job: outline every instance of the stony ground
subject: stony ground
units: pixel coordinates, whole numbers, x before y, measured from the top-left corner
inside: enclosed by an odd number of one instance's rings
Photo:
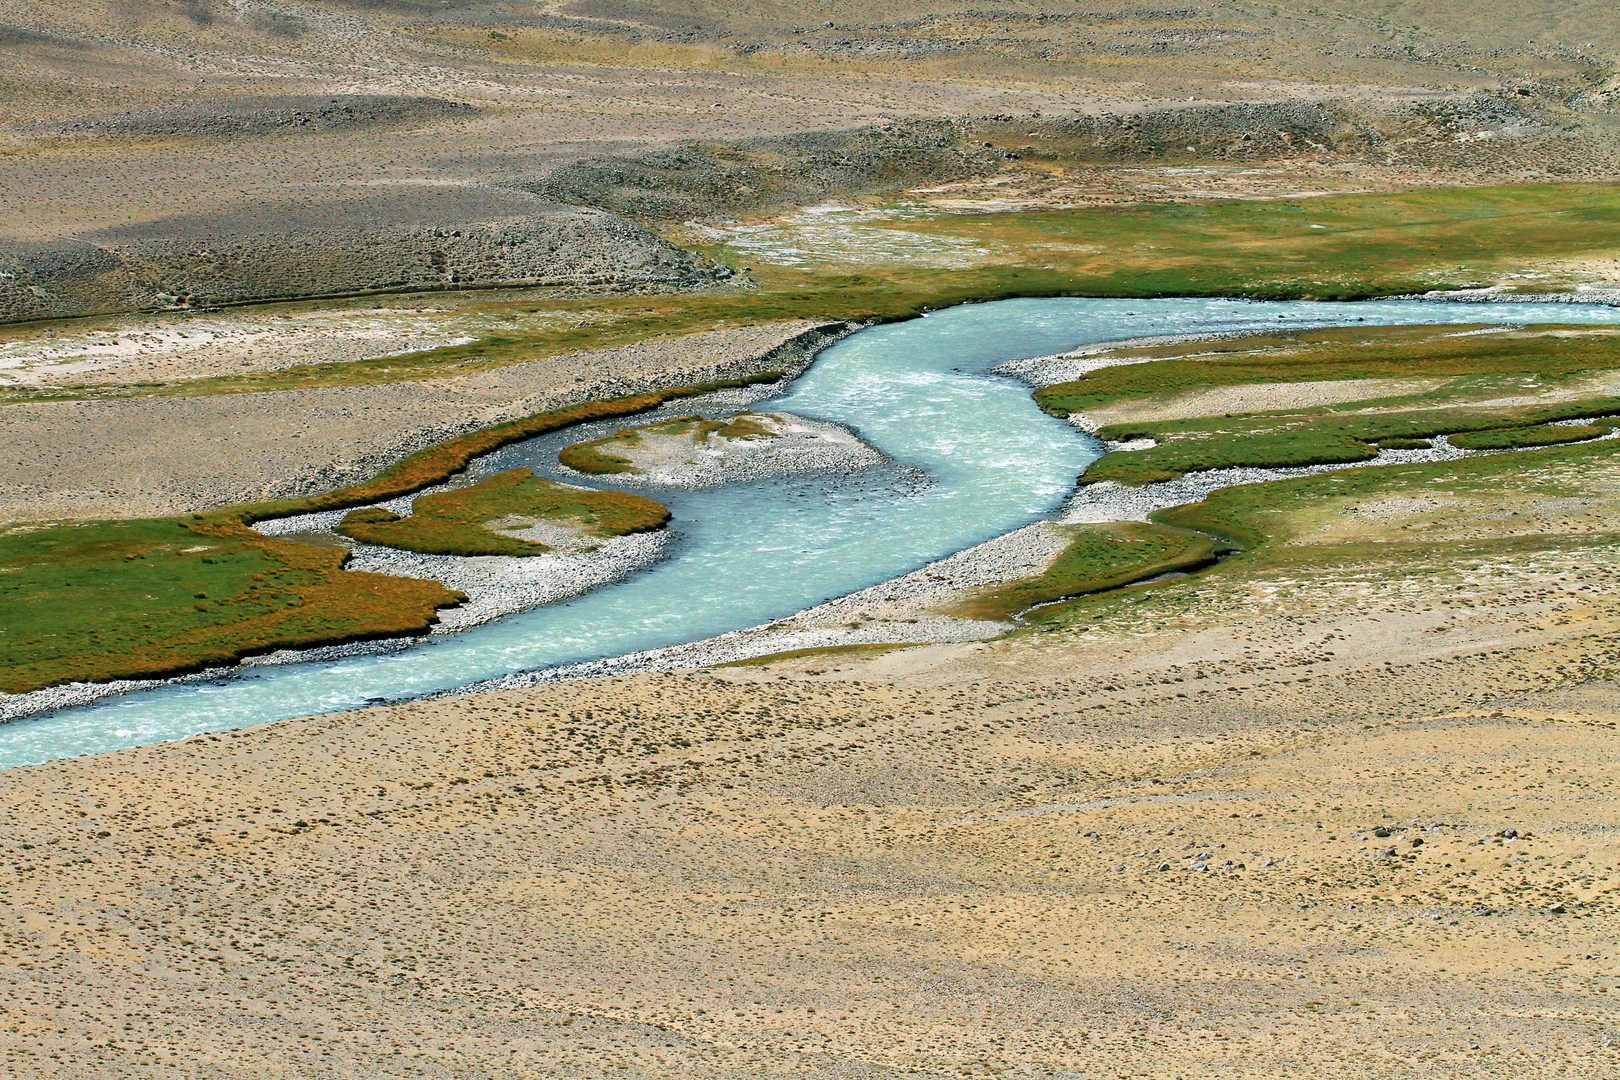
[[[623,463],[624,472],[604,474],[612,482],[691,488],[752,481],[804,471],[854,472],[883,462],[885,456],[845,426],[786,413],[749,412],[735,413],[726,419],[741,426],[734,431],[715,420],[710,426],[681,419],[623,429],[619,435],[600,445],[600,452]],[[623,431],[635,433],[623,438]]]
[[[1312,530],[1205,577],[1083,602],[1011,640],[787,660],[772,666],[588,680],[322,717],[0,774],[12,818],[0,851],[7,922],[0,941],[5,1069],[17,1076],[1104,1076],[1605,1077],[1618,1067],[1616,903],[1620,882],[1612,745],[1620,715],[1620,579],[1600,556],[1615,527],[1611,466],[1583,472],[1538,465],[1523,492],[1398,490],[1305,508]]]
[[[758,216],[806,203],[934,185],[940,205],[1045,206],[1393,188],[1458,180],[1607,179],[1619,174],[1615,29],[1587,4],[1553,11],[1537,0],[1513,0],[1505,9],[1450,3],[1373,15],[1344,0],[1296,12],[1233,4],[1161,9],[1110,0],[1084,12],[1050,1],[944,14],[921,4],[828,4],[813,17],[764,3],[716,8],[688,3],[230,3],[129,0],[80,4],[0,2],[0,320],[56,318],[116,310],[451,286],[597,281],[629,287],[701,285],[713,276],[629,219]]]

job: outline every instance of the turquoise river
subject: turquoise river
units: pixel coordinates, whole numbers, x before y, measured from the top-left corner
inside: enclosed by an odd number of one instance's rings
[[[669,557],[614,586],[455,634],[432,637],[402,651],[242,669],[238,675],[158,686],[0,725],[0,767],[10,767],[427,694],[505,675],[674,645],[769,621],[905,572],[1053,513],[1073,491],[1076,477],[1101,451],[1095,439],[1037,410],[1025,385],[990,373],[998,363],[1100,342],[1149,335],[1358,323],[1616,323],[1620,310],[1597,305],[1391,301],[1336,303],[1214,300],[1021,299],[951,308],[918,319],[867,329],[828,349],[782,396],[761,407],[842,422],[892,457],[892,463],[849,476],[804,476],[658,495],[675,513]],[[577,429],[505,449],[477,466],[481,472],[524,464],[554,473],[556,449],[595,431]],[[702,401],[679,406],[685,412],[702,410]]]

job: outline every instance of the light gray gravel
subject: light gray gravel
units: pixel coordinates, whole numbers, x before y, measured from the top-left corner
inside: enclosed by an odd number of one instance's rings
[[[447,587],[466,593],[470,600],[459,607],[441,610],[433,635],[459,631],[504,616],[569,599],[620,580],[658,560],[670,541],[669,533],[661,531],[595,541],[589,548],[556,551],[538,556],[491,556],[469,557],[422,554],[356,543],[348,569],[439,581]]]
[[[688,435],[663,434],[642,425],[640,444],[610,446],[611,453],[631,460],[635,471],[612,475],[615,484],[691,489],[767,479],[793,473],[828,471],[850,472],[881,464],[887,456],[861,439],[851,428],[834,422],[814,420],[789,413],[770,412],[745,414],[762,427],[775,433],[772,437],[724,438],[713,432],[701,442]]]
[[[932,644],[982,640],[1006,633],[1009,623],[966,619],[940,614],[938,609],[977,588],[1041,574],[1070,541],[1064,530],[1051,522],[1038,522],[965,550],[906,575],[815,606],[783,619],[689,644],[587,663],[518,674],[454,690],[458,694],[603,674],[698,668],[792,650],[862,644]]]
[[[1067,352],[1006,361],[993,369],[993,373],[1017,379],[1037,388],[1075,380],[1088,373],[1105,368],[1151,362],[1160,357],[1146,356],[1127,358],[1101,355],[1129,348],[1146,348],[1209,341],[1233,340],[1269,334],[1276,331],[1263,330],[1145,336],[1088,345]]]

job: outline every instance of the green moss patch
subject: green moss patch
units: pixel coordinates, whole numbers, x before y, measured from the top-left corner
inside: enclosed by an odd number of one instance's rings
[[[639,471],[631,459],[613,452],[614,448],[623,449],[641,444],[640,432],[635,429],[624,429],[613,435],[570,445],[559,452],[558,458],[560,463],[579,472],[591,475],[609,475]]]
[[[240,526],[187,519],[143,519],[13,528],[0,533],[0,691],[18,693],[68,682],[168,676],[233,663],[245,656],[274,650],[425,633],[436,619],[435,610],[466,599],[438,583],[342,570],[346,552],[260,536]]]
[[[1379,450],[1411,450],[1428,449],[1432,447],[1432,440],[1428,439],[1394,437],[1379,440],[1376,444]]]
[[[536,556],[552,550],[547,544],[496,533],[490,526],[499,522],[515,529],[526,522],[551,521],[573,523],[592,536],[618,536],[662,528],[671,517],[667,508],[655,501],[627,493],[578,488],[537,477],[526,467],[499,474],[469,487],[422,496],[414,501],[409,518],[376,507],[351,511],[335,529],[339,533],[367,543],[432,554]]]
[[[1593,425],[1549,425],[1459,433],[1452,436],[1449,441],[1459,448],[1475,450],[1490,450],[1545,446],[1582,441],[1595,438],[1603,434],[1608,428]]]
[[[1077,596],[1115,589],[1172,571],[1193,569],[1211,563],[1222,547],[1209,537],[1187,529],[1132,522],[1067,526],[1074,538],[1043,575],[987,588],[969,599],[945,609],[946,613],[965,618],[999,621],[1036,606]]]

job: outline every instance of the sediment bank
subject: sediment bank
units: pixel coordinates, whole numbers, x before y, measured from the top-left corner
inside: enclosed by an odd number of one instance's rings
[[[358,483],[406,456],[477,429],[580,403],[650,392],[671,386],[741,379],[779,370],[791,377],[804,369],[822,348],[859,328],[856,324],[799,322],[710,332],[524,362],[463,376],[408,383],[209,396],[8,404],[0,437],[0,521],[161,516],[215,509],[224,505],[302,497]]]

